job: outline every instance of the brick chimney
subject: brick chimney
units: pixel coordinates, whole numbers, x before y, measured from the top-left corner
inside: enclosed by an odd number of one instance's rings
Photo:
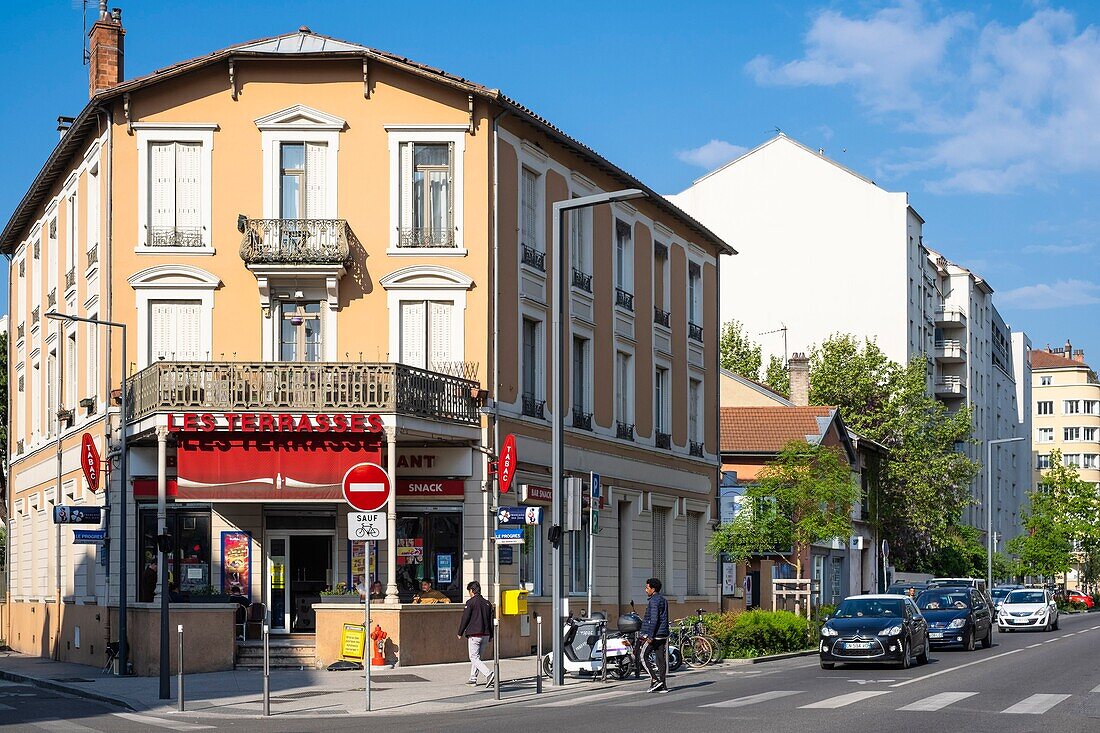
[[[124,31],[121,20],[121,9],[115,8],[108,13],[106,0],[99,0],[99,16],[89,32],[89,97],[93,96],[98,92],[115,86],[123,80],[124,68]]]
[[[1073,352],[1071,343],[1068,338],[1063,348],[1063,355],[1065,359],[1072,359],[1072,354]]]
[[[1073,361],[1081,363],[1085,362],[1083,349],[1078,349],[1073,351]]]
[[[790,358],[788,362],[788,368],[790,392],[789,400],[796,406],[807,406],[809,402],[809,360],[805,354],[796,352]]]

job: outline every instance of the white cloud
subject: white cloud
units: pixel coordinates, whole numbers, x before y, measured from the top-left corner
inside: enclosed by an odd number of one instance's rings
[[[1079,244],[1064,244],[1030,245],[1026,246],[1021,250],[1025,254],[1050,254],[1054,255],[1063,254],[1079,254],[1091,251],[1094,246],[1090,243],[1081,243]]]
[[[677,151],[676,157],[686,163],[707,169],[713,169],[736,158],[745,153],[749,149],[718,139],[711,139],[708,143],[692,149]]]
[[[1026,310],[1035,310],[1061,308],[1100,304],[1100,284],[1087,281],[1071,279],[1072,280],[1060,280],[1050,284],[1043,283],[1021,287],[999,293],[997,297],[1000,305]]]
[[[907,0],[862,18],[828,10],[816,15],[806,36],[802,57],[785,63],[760,56],[747,64],[746,71],[761,85],[850,86],[857,100],[872,112],[890,118],[900,130],[926,135],[929,144],[895,152],[882,166],[883,171],[899,175],[922,171],[931,174],[926,186],[937,194],[958,191],[996,194],[1052,185],[1067,173],[1100,170],[1100,66],[1100,31],[1094,25],[1078,30],[1077,18],[1071,12],[1040,6],[1018,26],[991,22],[979,27],[971,15],[957,13],[931,19],[917,3]]]

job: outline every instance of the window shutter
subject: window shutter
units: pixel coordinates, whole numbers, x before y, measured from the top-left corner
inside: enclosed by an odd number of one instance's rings
[[[305,217],[313,219],[328,217],[327,188],[327,144],[306,143],[306,168]]]
[[[430,317],[430,329],[429,336],[430,358],[427,368],[437,371],[445,371],[448,362],[452,361],[453,352],[451,346],[451,320],[453,304],[449,302],[442,302],[434,301],[429,303]]]
[[[400,204],[399,208],[400,220],[399,226],[403,230],[410,230],[413,225],[413,197],[412,193],[413,143],[402,143],[400,147],[399,175],[400,181]]]
[[[174,360],[174,345],[172,337],[172,323],[175,313],[173,308],[174,304],[169,302],[150,302],[149,351],[149,363],[154,363],[163,357],[166,360]]]
[[[667,574],[666,550],[667,546],[666,542],[667,522],[669,511],[667,507],[654,507],[652,511],[652,565],[653,575],[659,579],[671,588],[670,579]]]
[[[534,249],[539,249],[536,245],[536,200],[537,180],[535,174],[528,169],[522,168],[522,243]]]
[[[686,591],[688,595],[700,595],[699,572],[699,536],[700,514],[691,511],[687,516],[687,586]]]
[[[153,228],[171,228],[175,226],[174,195],[175,169],[175,152],[173,143],[159,143],[151,145],[150,158],[150,206],[148,227]]]
[[[452,141],[448,146],[447,198],[447,221],[446,219],[447,237],[446,242],[450,242],[454,241],[455,224],[454,209],[454,198],[455,194],[454,185],[455,153],[455,146]]]
[[[425,368],[425,304],[423,301],[401,302],[401,331],[400,335],[401,353],[401,362],[406,365],[421,368]]]
[[[175,303],[175,320],[176,326],[174,330],[176,361],[201,361],[205,355],[201,353],[201,330],[202,308],[201,303],[196,302],[192,303]]]
[[[175,200],[176,226],[182,230],[193,232],[201,232],[200,192],[201,186],[201,143],[177,143],[176,148]]]

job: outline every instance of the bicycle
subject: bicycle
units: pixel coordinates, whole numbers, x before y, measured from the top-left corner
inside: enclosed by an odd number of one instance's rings
[[[697,609],[698,617],[691,621],[687,618],[681,620],[678,626],[670,635],[670,644],[675,643],[678,648],[685,663],[691,666],[705,666],[715,662],[721,658],[721,645],[719,641],[708,634],[703,619],[704,609]]]

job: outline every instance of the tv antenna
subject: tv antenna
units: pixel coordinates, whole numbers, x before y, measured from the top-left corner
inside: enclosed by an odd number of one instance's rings
[[[783,349],[784,353],[783,364],[786,368],[788,360],[788,342],[787,338],[788,328],[785,323],[781,323],[781,328],[759,333],[758,335],[769,335],[778,333],[782,333],[783,339]]]

